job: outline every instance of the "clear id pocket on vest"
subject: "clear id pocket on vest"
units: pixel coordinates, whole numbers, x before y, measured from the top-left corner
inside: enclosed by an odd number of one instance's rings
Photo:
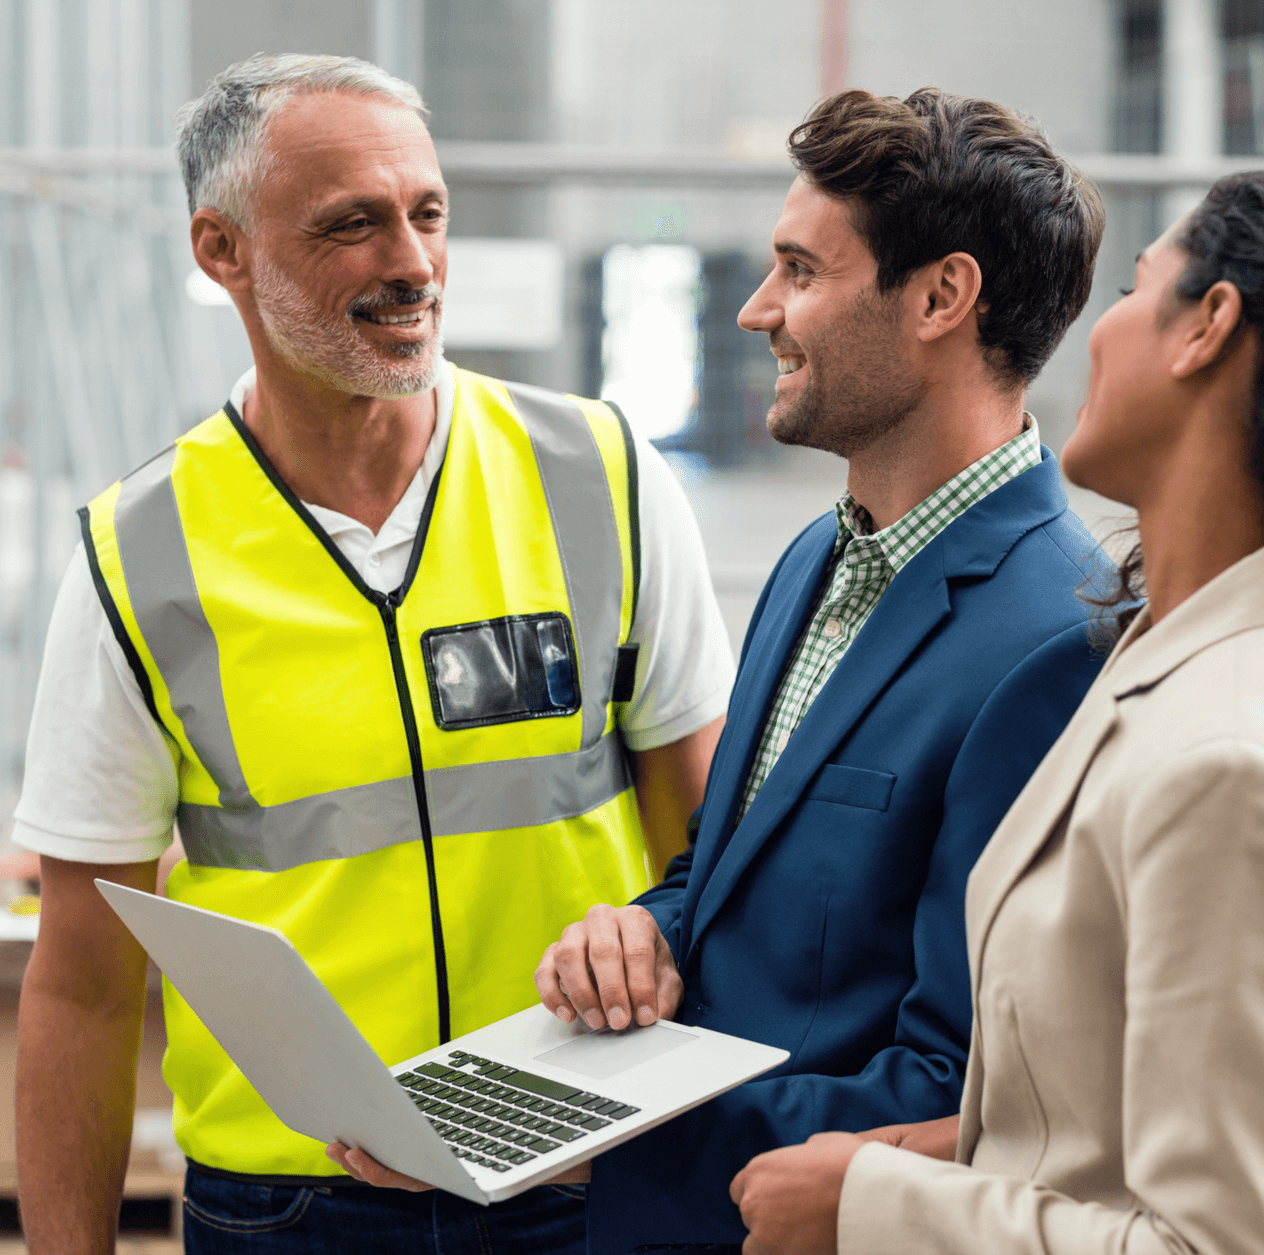
[[[567,615],[555,612],[503,618],[429,630],[422,635],[421,642],[435,720],[440,728],[448,730],[535,718],[573,715],[580,707],[580,693],[572,631]]]

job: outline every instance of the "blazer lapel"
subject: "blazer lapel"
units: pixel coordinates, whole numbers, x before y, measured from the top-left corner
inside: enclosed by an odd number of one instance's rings
[[[897,576],[814,701],[727,844],[713,852],[714,871],[708,875],[692,924],[691,945],[702,934],[757,853],[805,791],[818,770],[925,637],[947,616],[951,608],[944,571],[941,538],[936,538]],[[773,692],[769,692],[752,734],[756,745],[762,734]],[[792,651],[800,633],[796,630],[787,648]],[[777,670],[778,682],[784,667],[784,658]]]
[[[1104,673],[1099,676],[1063,732],[1012,805],[980,857],[968,881],[966,908],[973,1009],[971,1046],[960,1109],[961,1120],[957,1152],[957,1162],[970,1163],[982,1129],[981,1105],[986,1068],[979,1019],[982,956],[992,925],[1007,894],[1057,830],[1077,796],[1081,782],[1102,744],[1112,733],[1118,720],[1114,685]]]
[[[1158,684],[1195,654],[1238,632],[1252,630],[1264,624],[1264,550],[1259,550],[1227,569],[1152,627],[1147,607],[1134,619],[1073,717],[1011,807],[971,873],[967,895],[967,917],[973,994],[978,999],[982,959],[990,928],[1006,896],[1052,836],[1076,798],[1083,779],[1098,751],[1118,723],[1118,703]]]
[[[979,1016],[983,957],[990,931],[1005,899],[1067,817],[1092,762],[1119,722],[1119,703],[1154,687],[1198,652],[1234,634],[1264,626],[1264,550],[1256,551],[1223,573],[1152,628],[1148,608],[1142,610],[1119,643],[1075,715],[1012,806],[980,858],[970,878],[967,893],[968,940],[974,1009],[973,1036],[962,1102],[957,1161],[970,1163],[982,1131],[981,1107],[986,1076],[985,1045],[981,1040]]]
[[[770,590],[763,618],[744,654],[742,671],[708,783],[708,801],[721,798],[724,809],[704,809],[681,920],[681,946],[684,957],[715,915],[759,850],[799,799],[819,769],[917,647],[950,614],[949,581],[957,577],[989,578],[1020,537],[1068,508],[1055,461],[1045,449],[1042,463],[994,491],[949,525],[901,570],[808,712],[738,827],[733,824],[781,676],[815,605],[837,530],[832,515],[817,521],[793,548]],[[786,612],[777,614],[778,597],[786,599]]]
[[[723,810],[713,806],[704,809],[690,877],[694,884],[704,883],[709,877],[731,831],[776,690],[803,628],[813,611],[837,536],[837,526],[833,514],[815,522],[776,575],[758,626],[746,650],[739,679],[731,699],[725,731],[718,747],[708,782],[707,798],[723,800]],[[682,919],[682,940],[687,940],[690,922],[688,901]]]
[[[1052,836],[1075,799],[1084,776],[1104,741],[1110,736],[1119,720],[1111,675],[1101,673],[1073,717],[1014,802],[984,850],[970,876],[967,893],[967,915],[972,988],[977,1006],[982,957],[990,928],[1006,895]]]
[[[819,520],[820,536],[814,536],[811,563],[787,564],[770,593],[771,605],[779,593],[792,599],[787,614],[767,629],[762,623],[746,653],[744,668],[757,667],[749,685],[743,677],[729,709],[729,729],[741,728],[741,734],[721,743],[707,793],[727,800],[723,814],[704,815],[689,883],[698,894],[696,910],[688,899],[682,914],[681,950],[685,955],[715,916],[757,853],[803,794],[818,770],[916,649],[950,612],[949,581],[957,577],[989,578],[1020,537],[1068,508],[1055,459],[1044,449],[1042,463],[999,488],[964,513],[924,547],[897,576],[813,704],[736,830],[734,819],[777,686],[819,592],[820,581],[836,532]]]

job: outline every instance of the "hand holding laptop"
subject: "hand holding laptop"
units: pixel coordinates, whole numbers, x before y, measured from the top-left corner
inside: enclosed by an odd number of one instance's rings
[[[581,922],[568,925],[559,941],[547,948],[534,976],[544,1006],[565,1023],[571,1023],[578,1013],[591,1030],[628,1028],[634,1006],[636,1024],[645,1026],[674,1018],[684,990],[673,956],[652,915],[639,905],[616,908],[603,904],[592,907]]]
[[[646,912],[603,908],[591,936],[587,920],[572,950],[602,970],[594,981],[563,974],[566,987],[586,990],[564,998],[572,1014],[568,1022],[538,1004],[387,1067],[288,939],[280,931],[98,879],[98,888],[275,1114],[293,1130],[316,1139],[348,1173],[370,1183],[418,1191],[434,1186],[486,1206],[540,1184],[584,1180],[588,1159],[788,1060],[788,1051],[668,1020],[593,1031],[574,1021],[574,1012],[605,1017],[622,994],[625,1006],[667,1014],[680,1003],[680,979]],[[608,979],[613,960],[626,952],[635,960],[627,982]]]
[[[325,1152],[351,1176],[367,1184],[382,1188],[403,1189],[412,1192],[422,1192],[434,1189],[431,1185],[385,1167],[363,1150],[349,1148],[340,1143],[331,1143]],[[591,1176],[591,1161],[586,1161],[562,1172],[542,1184],[587,1184]]]
[[[643,1026],[674,1017],[684,989],[671,952],[650,912],[636,906],[618,908],[599,904],[588,911],[584,921],[567,926],[560,940],[547,948],[534,976],[544,1006],[566,1024],[575,1021],[577,1012],[591,1029],[628,1027],[631,1007],[637,1006],[637,1023]],[[364,1151],[332,1142],[325,1152],[352,1177],[374,1186],[419,1192],[435,1187],[385,1167]],[[589,1160],[552,1177],[548,1184],[587,1183],[592,1173]]]

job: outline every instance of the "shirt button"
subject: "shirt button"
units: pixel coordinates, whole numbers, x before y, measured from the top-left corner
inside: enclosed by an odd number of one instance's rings
[[[784,752],[790,738],[790,732],[784,731],[779,734],[777,739],[775,748],[778,755]]]
[[[369,554],[368,560],[370,564],[376,565],[380,563],[380,555],[376,553]]]
[[[843,629],[840,620],[834,617],[829,617],[825,622],[823,628],[823,633],[826,638],[833,640],[840,636]]]

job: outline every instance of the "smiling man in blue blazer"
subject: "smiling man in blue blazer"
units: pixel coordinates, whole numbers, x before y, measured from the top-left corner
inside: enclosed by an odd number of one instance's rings
[[[1104,217],[1097,191],[1054,154],[1034,126],[1000,106],[925,89],[903,102],[853,90],[822,102],[790,139],[799,172],[773,236],[775,267],[739,316],[743,327],[768,334],[781,371],[767,425],[779,440],[831,450],[849,459],[848,488],[835,511],[806,528],[778,563],[755,610],[693,843],[657,887],[626,908],[596,907],[546,952],[536,976],[545,1003],[564,1019],[620,1028],[664,1016],[770,1043],[791,1052],[786,1065],[592,1161],[589,1201],[589,1251],[617,1252],[697,1245],[737,1247],[745,1235],[729,1182],[754,1154],[831,1129],[855,1130],[945,1116],[957,1111],[972,1022],[962,908],[966,878],[990,834],[1078,704],[1099,666],[1078,589],[1103,560],[1066,501],[1055,462],[1023,407],[1024,391],[1086,302]]]

